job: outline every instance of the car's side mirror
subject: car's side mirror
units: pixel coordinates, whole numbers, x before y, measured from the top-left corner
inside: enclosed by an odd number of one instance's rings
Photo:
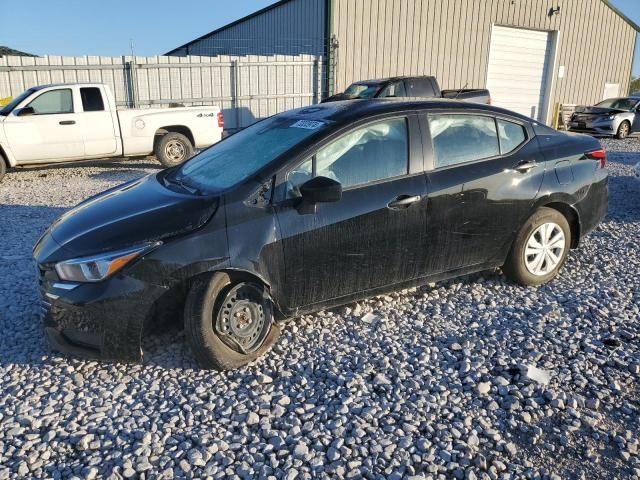
[[[17,116],[27,116],[34,115],[35,113],[35,111],[33,107],[24,107],[17,112]]]
[[[300,192],[303,200],[311,204],[322,203],[336,202],[340,200],[342,196],[342,185],[337,181],[327,177],[317,176],[304,183],[300,188]]]

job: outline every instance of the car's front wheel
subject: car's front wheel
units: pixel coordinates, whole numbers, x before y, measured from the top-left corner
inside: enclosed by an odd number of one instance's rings
[[[553,209],[543,207],[534,213],[522,227],[502,268],[506,276],[512,280],[523,285],[541,285],[553,279],[565,262],[571,245],[571,229],[564,215]]]
[[[616,138],[619,139],[624,139],[628,137],[630,133],[631,126],[629,122],[625,120],[620,124],[616,133]]]
[[[273,305],[265,286],[249,281],[240,281],[232,279],[227,273],[217,273],[195,280],[188,294],[185,306],[185,335],[201,368],[211,368],[219,370],[230,370],[243,366],[264,354],[276,341],[280,333],[279,326],[274,322]]]

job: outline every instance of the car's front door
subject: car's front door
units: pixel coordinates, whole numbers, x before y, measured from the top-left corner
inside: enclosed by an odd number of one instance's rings
[[[84,154],[83,134],[78,121],[78,116],[74,111],[74,105],[73,90],[69,88],[58,88],[42,92],[24,107],[33,108],[33,114],[24,116],[17,115],[21,109],[17,109],[4,120],[4,127],[9,146],[15,158],[19,163],[26,162],[43,162],[82,158]]]
[[[422,151],[418,124],[414,115],[401,115],[355,127],[319,149],[309,158],[288,172],[282,181],[288,197],[276,207],[281,233],[285,262],[286,291],[283,296],[288,309],[305,306],[397,283],[417,276],[416,263],[423,250],[426,237],[426,206]],[[314,176],[324,176],[339,181],[343,188],[342,199],[334,203],[319,203],[309,210],[297,197],[300,185]]]
[[[428,114],[430,135],[425,141],[432,151],[427,160],[431,167],[427,173],[427,185],[430,202],[429,211],[429,244],[433,254],[426,258],[425,273],[431,274],[493,262],[499,258],[530,212],[543,180],[545,165],[536,142],[531,140],[533,135],[525,123],[514,119],[498,118],[484,114],[462,114],[450,112]]]

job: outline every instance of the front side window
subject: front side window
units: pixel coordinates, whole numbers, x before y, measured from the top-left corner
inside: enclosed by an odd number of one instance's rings
[[[437,167],[448,166],[488,158],[499,155],[500,151],[495,120],[491,117],[478,115],[456,114],[429,114],[429,126],[434,148]]]
[[[72,93],[71,89],[59,89],[57,90],[50,90],[40,95],[30,102],[27,106],[33,108],[36,115],[49,114],[56,114],[73,113],[73,106]]]
[[[406,97],[406,93],[404,81],[399,81],[391,84],[384,88],[380,94],[378,98],[391,97]]]
[[[99,88],[95,87],[85,87],[80,89],[80,93],[84,112],[97,111],[104,111],[104,105],[101,92]]]
[[[356,186],[404,175],[408,173],[408,134],[406,118],[395,118],[363,126],[350,132],[317,151],[313,159],[308,159],[289,173],[287,177],[289,196],[296,195],[300,186],[312,177],[313,169],[312,161],[315,160],[315,175],[331,178],[341,183],[343,188]]]
[[[501,154],[507,154],[518,148],[526,139],[526,134],[523,126],[515,123],[499,119],[498,118],[497,123],[500,142],[500,146]]]

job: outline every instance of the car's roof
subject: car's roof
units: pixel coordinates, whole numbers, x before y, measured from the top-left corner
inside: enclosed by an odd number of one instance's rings
[[[414,110],[425,110],[440,109],[486,111],[488,113],[500,113],[530,122],[534,120],[518,113],[497,107],[484,104],[467,102],[449,99],[438,99],[410,98],[363,99],[339,101],[319,104],[293,110],[280,114],[313,120],[322,120],[340,123],[348,123],[364,117],[399,111]]]
[[[104,84],[97,82],[70,82],[68,83],[56,83],[39,85],[35,87],[30,87],[36,90],[39,90],[47,88],[56,87],[73,86],[77,85],[82,86],[101,86]]]
[[[414,76],[397,76],[384,78],[374,79],[369,79],[357,81],[352,83],[361,85],[366,84],[378,84],[385,83],[407,79],[412,78],[433,78],[430,76],[416,75]]]

